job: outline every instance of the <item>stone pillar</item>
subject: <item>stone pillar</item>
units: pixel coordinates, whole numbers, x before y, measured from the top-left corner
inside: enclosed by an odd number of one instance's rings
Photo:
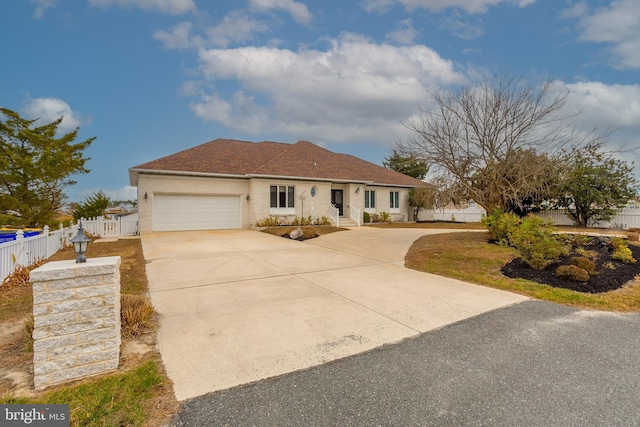
[[[115,257],[91,258],[85,263],[75,263],[75,260],[50,262],[30,272],[30,277],[33,284],[34,348],[34,385],[37,390],[56,384],[106,372],[116,370],[118,366],[121,340],[120,301],[120,256]]]

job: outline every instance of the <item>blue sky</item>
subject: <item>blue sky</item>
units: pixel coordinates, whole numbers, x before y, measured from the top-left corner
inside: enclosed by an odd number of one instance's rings
[[[116,199],[135,199],[135,190],[128,186],[128,168],[218,138],[291,142],[309,140],[333,151],[352,154],[380,165],[396,142],[408,137],[402,123],[417,113],[417,104],[425,102],[427,89],[440,88],[453,90],[485,74],[502,71],[536,81],[549,76],[555,80],[554,90],[571,92],[565,107],[569,113],[581,111],[577,125],[615,130],[612,145],[640,146],[640,1],[636,0],[313,0],[242,0],[229,2],[194,0],[23,0],[4,2],[0,19],[0,35],[3,41],[3,64],[0,68],[0,105],[30,117],[49,121],[64,115],[63,131],[80,126],[80,139],[98,137],[87,152],[91,174],[77,176],[78,183],[67,190],[70,201],[81,201],[100,189]],[[624,155],[626,159],[640,163],[637,149]]]

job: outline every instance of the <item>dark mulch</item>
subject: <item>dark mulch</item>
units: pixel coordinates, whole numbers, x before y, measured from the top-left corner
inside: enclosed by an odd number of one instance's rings
[[[588,282],[576,282],[560,278],[554,274],[558,266],[571,264],[571,258],[577,256],[576,251],[577,247],[573,246],[570,254],[559,261],[548,266],[542,270],[533,269],[527,265],[519,258],[514,259],[503,267],[500,271],[506,276],[512,278],[522,278],[555,287],[590,293],[601,293],[620,288],[640,273],[640,246],[634,245],[629,245],[633,256],[639,262],[628,264],[612,259],[613,250],[606,242],[606,238],[595,238],[582,248],[598,253],[595,261],[597,274],[591,276]],[[614,270],[603,266],[609,263],[614,266]]]

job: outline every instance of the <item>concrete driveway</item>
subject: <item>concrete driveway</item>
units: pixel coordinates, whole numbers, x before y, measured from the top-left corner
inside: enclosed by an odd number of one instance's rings
[[[362,227],[330,234],[303,243],[248,230],[184,232],[143,234],[142,240],[152,301],[160,315],[159,348],[169,377],[173,380],[176,397],[180,400],[317,365],[399,341],[472,316],[526,300],[522,296],[403,268],[404,257],[412,242],[424,234],[452,231],[417,229],[383,229]]]

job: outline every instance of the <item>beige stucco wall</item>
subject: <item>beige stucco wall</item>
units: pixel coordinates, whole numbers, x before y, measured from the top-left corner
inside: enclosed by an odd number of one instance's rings
[[[313,219],[325,217],[329,218],[329,209],[331,197],[331,183],[327,182],[301,181],[293,180],[258,178],[252,178],[250,184],[251,207],[250,208],[250,226],[254,226],[260,221],[270,216],[281,217],[306,217],[311,216]],[[295,208],[291,210],[289,209],[274,209],[270,208],[270,187],[273,185],[284,186],[295,186]],[[317,190],[315,198],[311,196],[311,189],[315,186]]]
[[[376,207],[373,209],[367,209],[365,210],[371,214],[379,214],[382,212],[386,212],[390,214],[392,221],[409,221],[411,218],[408,196],[409,190],[406,188],[393,187],[377,186],[366,186],[363,190],[376,191]],[[390,207],[390,191],[399,191],[399,209],[392,210]],[[364,192],[361,188],[360,196],[363,212],[364,210]]]
[[[410,219],[408,200],[408,189],[395,187],[367,186],[363,184],[333,183],[328,182],[262,178],[250,178],[195,177],[172,175],[158,175],[141,173],[138,177],[138,210],[140,232],[153,231],[153,197],[158,194],[228,195],[240,195],[242,205],[242,228],[253,228],[262,220],[270,216],[283,217],[306,217],[310,216],[314,219],[330,216],[331,189],[340,189],[344,190],[344,216],[350,216],[353,211],[348,208],[350,204],[359,210],[361,218],[364,211],[364,190],[376,190],[376,208],[367,210],[371,213],[389,212],[393,221],[406,221]],[[270,185],[295,186],[295,209],[270,209]],[[393,211],[389,208],[389,191],[399,191],[400,208]],[[312,187],[317,189],[315,197],[310,196]],[[143,198],[146,192],[147,199]]]

